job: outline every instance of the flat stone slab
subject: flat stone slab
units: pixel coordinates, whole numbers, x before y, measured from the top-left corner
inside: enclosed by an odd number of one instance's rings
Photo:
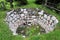
[[[14,9],[6,13],[7,14],[6,19],[7,24],[8,24],[10,29],[13,33],[13,35],[17,35],[17,33],[16,32],[18,27],[21,27],[35,25],[39,25],[44,29],[46,33],[48,33],[54,30],[55,26],[58,22],[57,18],[56,17],[51,15],[47,13],[43,10],[41,10],[37,8],[18,8],[20,9],[15,9],[14,11]],[[23,34],[23,31],[22,32]]]

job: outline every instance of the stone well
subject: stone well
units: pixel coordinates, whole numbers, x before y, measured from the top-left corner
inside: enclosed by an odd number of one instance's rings
[[[39,25],[40,27],[45,30],[45,33],[48,33],[52,31],[55,29],[55,26],[58,22],[57,18],[55,16],[53,16],[45,12],[44,10],[41,10],[37,8],[18,8],[18,9],[14,9],[6,13],[7,15],[6,15],[6,21],[9,26],[10,30],[13,32],[13,35],[18,35],[17,30],[20,27],[20,32],[22,34],[26,33],[24,32],[25,30],[24,29],[27,27],[28,28],[31,27],[33,25],[37,27]],[[24,30],[24,31],[23,31]]]

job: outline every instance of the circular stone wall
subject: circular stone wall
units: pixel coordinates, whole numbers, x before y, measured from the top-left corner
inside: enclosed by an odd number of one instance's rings
[[[32,27],[35,28],[35,29],[38,28],[39,31],[39,29],[42,30],[44,33],[48,33],[54,30],[56,24],[58,23],[58,21],[55,16],[50,15],[46,13],[44,10],[41,10],[37,8],[20,8],[15,10],[14,9],[8,12],[7,12],[6,21],[9,26],[10,30],[13,32],[13,35],[18,35],[18,34],[22,34],[25,35],[26,31],[30,28]],[[32,25],[34,25],[33,27]],[[38,32],[39,33],[40,31]],[[27,29],[26,28],[27,28]],[[40,28],[41,28],[41,29]]]

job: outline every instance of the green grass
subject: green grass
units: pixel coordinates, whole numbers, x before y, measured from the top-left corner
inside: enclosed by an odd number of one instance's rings
[[[39,8],[44,10],[48,13],[52,15],[56,16],[56,17],[59,21],[59,22],[56,26],[55,30],[54,31],[47,34],[36,35],[32,35],[28,37],[24,38],[20,35],[14,36],[13,36],[11,31],[10,30],[8,26],[4,21],[4,18],[5,20],[7,10],[5,11],[0,11],[0,40],[60,40],[60,14],[59,14],[54,11],[49,9],[42,5],[40,5],[34,4],[34,1],[36,0],[28,0],[28,4],[24,6],[20,6],[19,8]],[[14,9],[18,8],[18,6],[14,6]],[[9,7],[8,9],[10,9]],[[32,30],[33,30],[33,29],[32,28]]]

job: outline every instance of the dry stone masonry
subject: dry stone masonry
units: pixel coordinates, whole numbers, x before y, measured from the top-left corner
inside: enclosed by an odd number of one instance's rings
[[[13,33],[13,35],[18,35],[16,32],[18,27],[20,26],[21,28],[23,24],[25,27],[25,25],[29,26],[34,25],[38,25],[38,24],[44,29],[46,33],[48,33],[54,30],[55,26],[58,22],[58,21],[55,16],[50,15],[45,12],[43,11],[45,10],[41,10],[37,8],[32,8],[34,9],[30,8],[19,8],[15,10],[14,9],[8,12],[7,11],[6,21],[9,26],[10,29]],[[22,30],[21,32],[23,32]]]

